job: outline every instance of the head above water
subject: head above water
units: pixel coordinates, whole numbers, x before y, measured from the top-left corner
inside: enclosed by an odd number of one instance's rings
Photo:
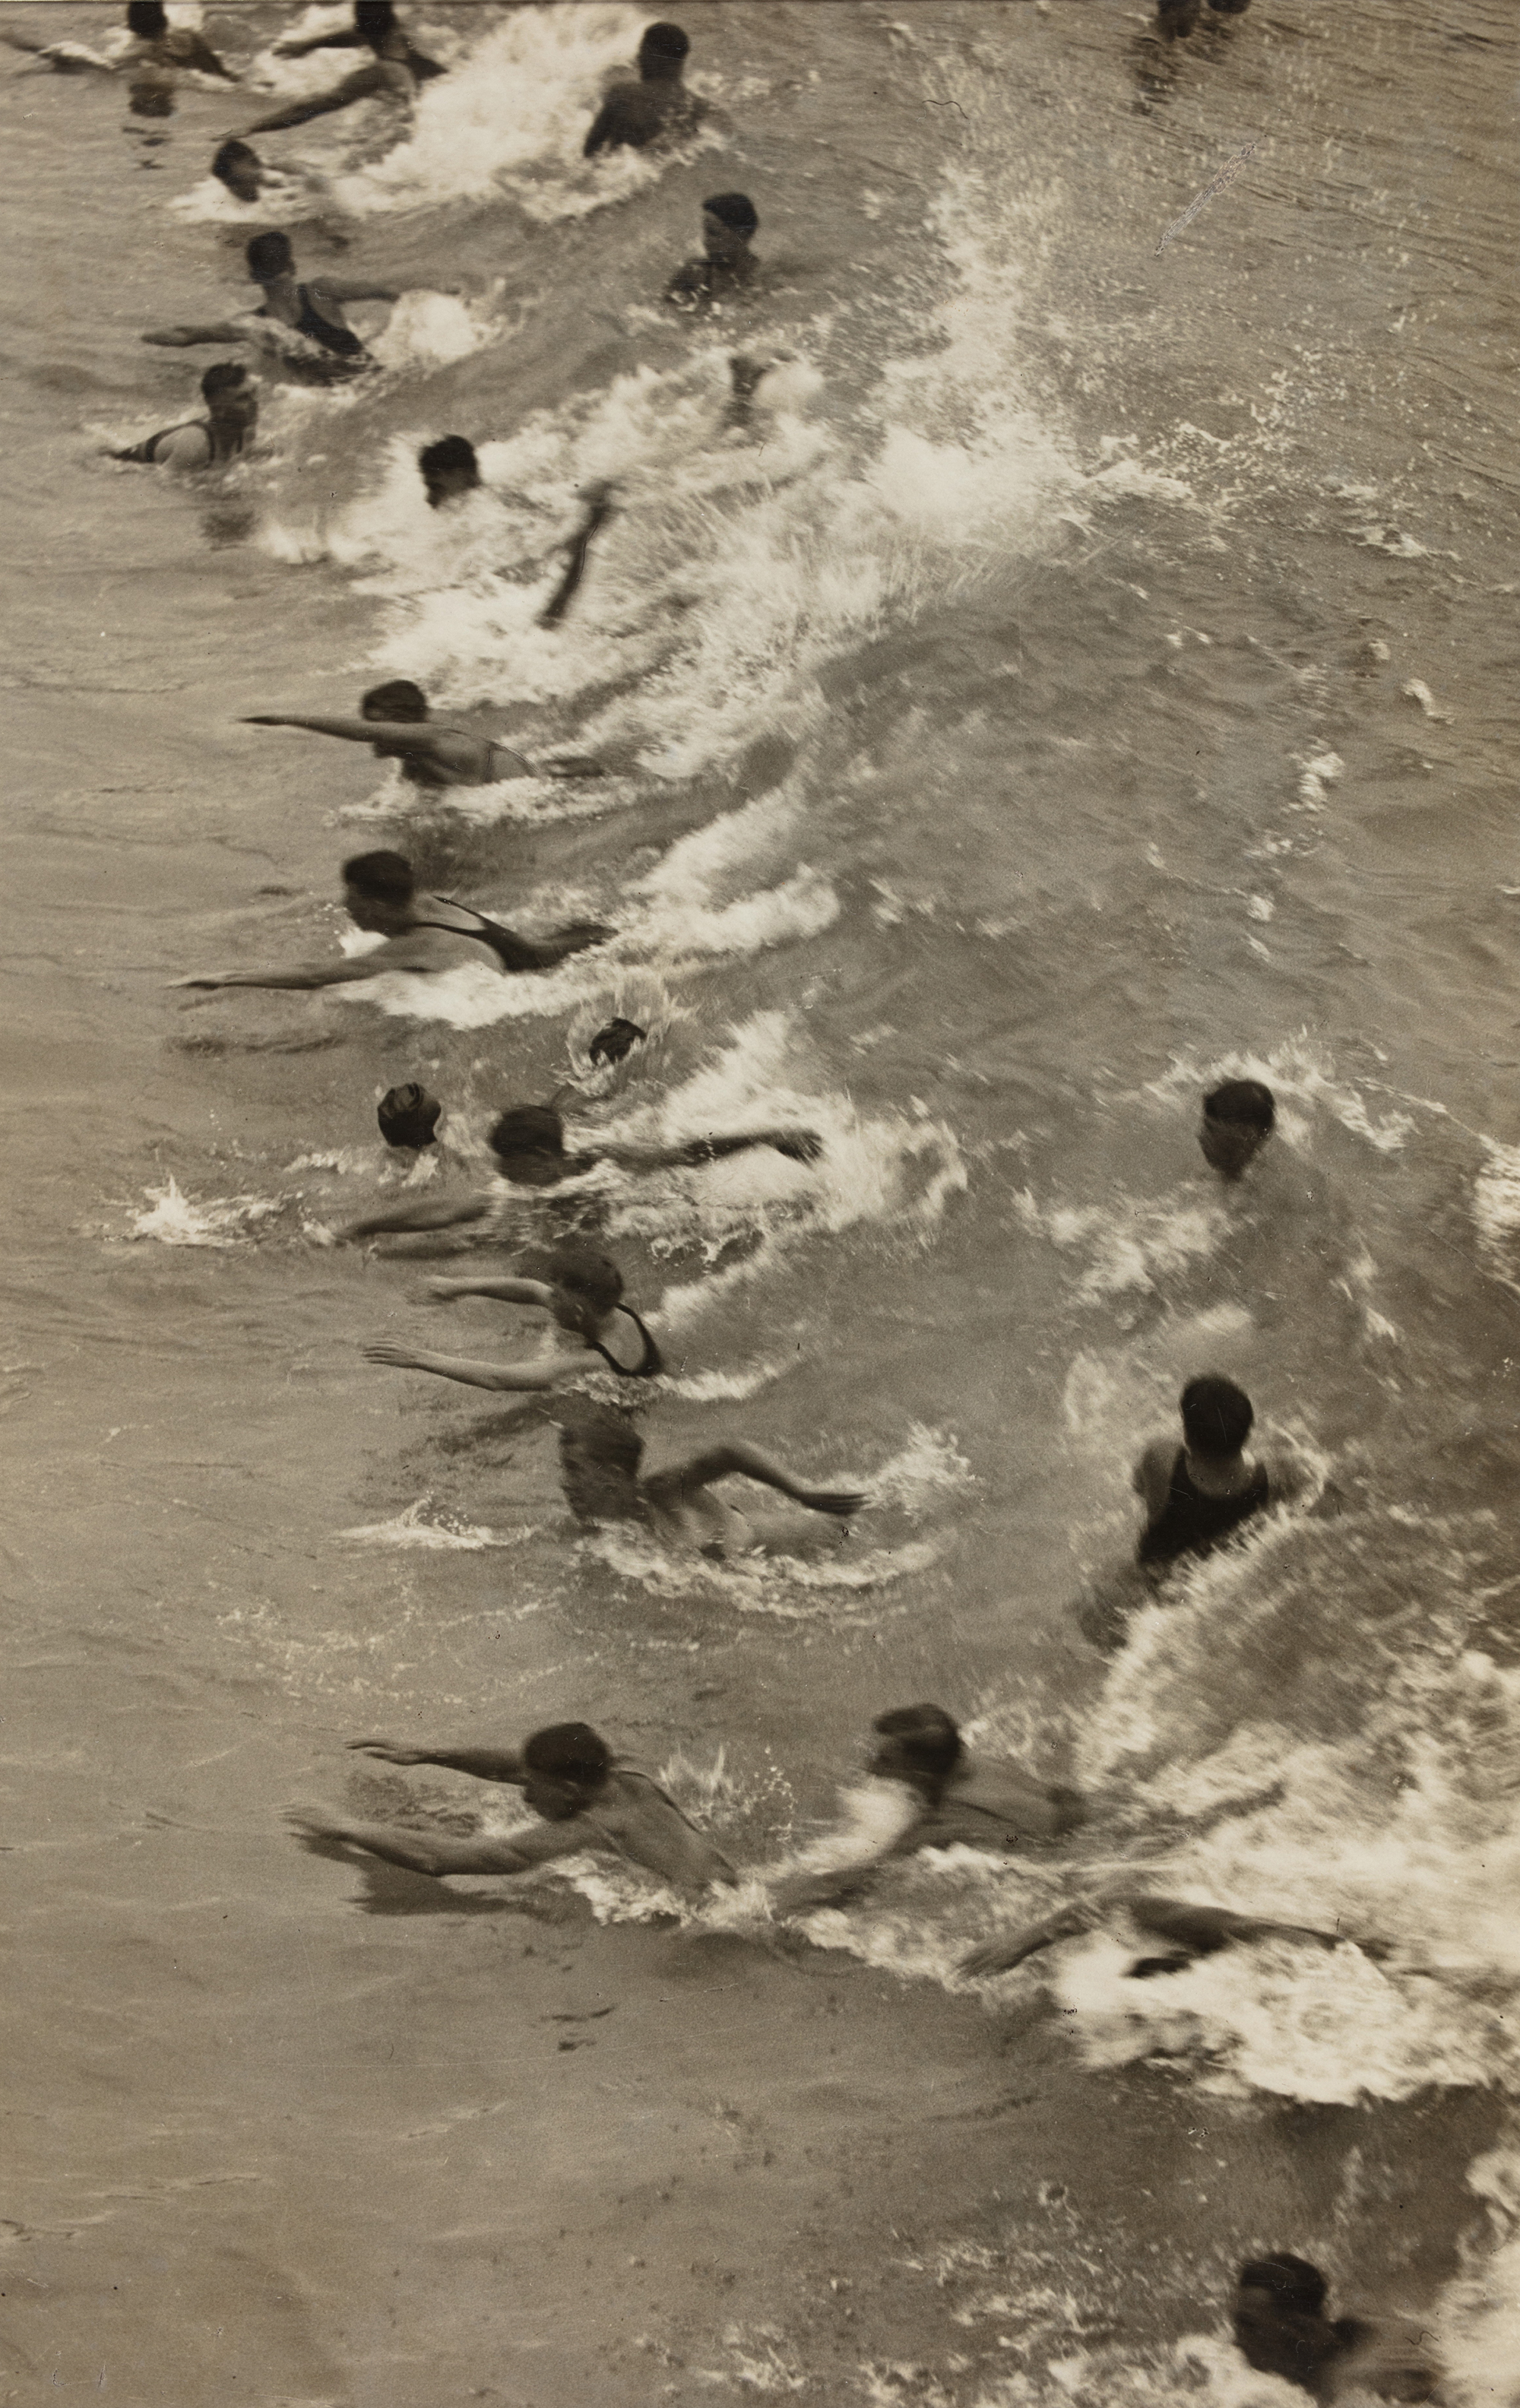
[[[680,79],[690,47],[689,37],[680,26],[668,22],[658,22],[647,27],[641,38],[638,54],[638,63],[640,78],[648,81],[671,81]]]
[[[487,1136],[504,1176],[517,1183],[538,1185],[552,1183],[565,1174],[564,1122],[559,1112],[551,1106],[523,1105],[509,1108],[499,1116]]]
[[[1198,1138],[1206,1161],[1227,1181],[1239,1178],[1272,1132],[1275,1123],[1275,1103],[1270,1088],[1254,1080],[1227,1081],[1204,1096]]]
[[[212,425],[225,439],[245,435],[256,425],[258,411],[258,387],[240,362],[220,362],[208,368],[201,380],[201,391]]]
[[[378,50],[387,37],[398,31],[393,0],[354,0],[353,20],[355,31],[366,43]]]
[[[1306,2315],[1322,2314],[1328,2292],[1326,2278],[1312,2263],[1289,2253],[1273,2253],[1261,2259],[1242,2263],[1238,2277],[1240,2288],[1267,2291],[1280,2306]]]
[[[703,244],[708,256],[715,260],[748,258],[750,244],[760,223],[753,203],[743,194],[729,192],[710,196],[702,202]]]
[[[125,12],[128,30],[137,38],[151,41],[161,37],[168,29],[168,20],[163,0],[130,0]]]
[[[611,1750],[597,1733],[584,1723],[572,1722],[545,1727],[529,1735],[522,1750],[525,1798],[534,1810],[550,1820],[565,1820],[582,1809],[606,1785],[612,1765]]]
[[[395,680],[368,690],[361,699],[360,715],[368,720],[396,724],[424,724],[429,717],[429,705],[421,688],[409,680]]]
[[[459,435],[449,435],[421,449],[417,458],[429,506],[436,509],[445,502],[480,488],[481,481],[478,459],[473,443]]]
[[[251,280],[265,286],[294,274],[294,261],[289,236],[281,231],[265,231],[251,237],[246,248],[245,257]]]
[[[907,1781],[925,1794],[932,1804],[965,1752],[957,1726],[948,1713],[937,1704],[924,1703],[887,1711],[873,1721],[872,1729],[883,1742],[872,1756],[869,1770],[878,1777]]]
[[[399,1149],[420,1149],[436,1143],[436,1128],[443,1108],[419,1082],[409,1082],[390,1088],[376,1108],[380,1135],[388,1146]]]
[[[249,144],[237,138],[231,138],[222,144],[213,158],[210,171],[239,202],[253,203],[259,199],[262,184],[263,165],[256,153]]]
[[[367,931],[385,934],[409,924],[410,907],[417,888],[410,863],[393,852],[380,851],[350,858],[342,864],[345,906],[355,925]]]
[[[1253,2370],[1274,2375],[1319,2397],[1319,2380],[1325,2369],[1341,2354],[1346,2341],[1345,2329],[1326,2319],[1326,2280],[1312,2263],[1289,2253],[1276,2253],[1240,2266],[1231,2318],[1235,2343]]]
[[[578,1240],[566,1240],[550,1250],[544,1263],[544,1275],[554,1291],[553,1317],[562,1328],[593,1338],[622,1298],[624,1280],[609,1255]]]
[[[1182,1393],[1180,1408],[1185,1440],[1191,1453],[1207,1460],[1226,1461],[1239,1454],[1251,1431],[1255,1417],[1251,1401],[1241,1389],[1221,1375],[1202,1375],[1189,1382]]]

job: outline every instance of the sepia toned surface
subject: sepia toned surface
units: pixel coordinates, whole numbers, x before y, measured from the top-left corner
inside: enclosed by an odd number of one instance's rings
[[[5,1862],[11,1966],[0,2397],[594,2407],[767,2395],[1027,2408],[1306,2396],[1252,2372],[1227,2338],[1239,2264],[1299,2252],[1329,2276],[1338,2313],[1409,2310],[1446,2367],[1442,2398],[1519,2398],[1513,2248],[1517,1674],[1513,1400],[1520,1211],[1514,1106],[1514,108],[1520,39],[1501,0],[1263,0],[1167,47],[1106,0],[694,0],[691,82],[724,113],[698,144],[588,163],[580,145],[648,18],[630,7],[404,11],[448,68],[410,130],[360,112],[256,138],[303,183],[294,212],[243,211],[206,174],[217,144],[344,61],[276,62],[278,36],[341,12],[183,8],[251,87],[180,78],[171,118],[136,116],[120,81],[14,54],[0,84],[11,194]],[[538,1341],[514,1309],[429,1298],[437,1270],[499,1269],[554,1209],[521,1199],[486,1240],[334,1243],[402,1176],[376,1135],[380,1093],[418,1079],[446,1101],[443,1161],[419,1193],[479,1185],[493,1116],[580,1081],[566,1107],[589,1140],[800,1124],[823,1137],[813,1165],[764,1150],[654,1177],[595,1174],[600,1241],[668,1363],[644,1427],[661,1465],[740,1434],[872,1502],[837,1554],[710,1563],[566,1512],[552,1439],[496,1399],[364,1361],[376,1340],[506,1360]],[[538,1725],[583,1717],[655,1768],[744,1872],[793,1867],[862,1786],[870,1722],[884,1707],[938,1698],[981,1752],[1090,1796],[1071,1841],[993,1860],[963,1849],[896,1864],[862,1899],[786,1920],[763,1882],[694,1906],[587,1857],[572,1874],[452,1885],[302,1849],[280,1811],[292,1801],[458,1831],[521,1812],[459,1774],[394,1771],[343,1752],[377,1733],[425,1744],[511,1744]],[[1256,1407],[1259,1436],[1293,1443],[1327,1511],[1275,1516],[1104,1657],[1073,1613],[1134,1543],[1129,1466],[1216,1369]],[[221,348],[146,348],[143,331],[245,308],[249,232],[288,224],[303,273],[373,280],[403,293],[354,307],[380,370],[352,386],[307,386],[261,370],[256,448],[225,475],[183,478],[108,456],[196,410]],[[542,978],[468,971],[326,994],[171,992],[185,974],[337,953],[337,863],[399,846],[432,885],[538,932],[581,917],[618,938]],[[461,789],[440,804],[355,745],[237,723],[252,713],[345,715],[381,679],[416,679],[450,721],[605,762],[603,779]],[[989,1937],[1133,1878],[1375,1944],[1329,1950],[1269,1939],[1138,1983],[1123,1906],[1026,1967],[983,1985],[956,1961]],[[698,248],[700,201],[718,190],[754,197],[761,273],[715,316],[662,308],[670,270]],[[1237,1190],[1208,1171],[1194,1140],[1201,1091],[1229,1076],[1269,1083],[1277,1131]],[[562,626],[537,626],[585,485],[616,480],[616,509]],[[11,34],[108,54],[120,12],[7,7]],[[462,433],[490,492],[427,510],[421,444]],[[623,1065],[593,1072],[586,1044],[612,1013],[651,1033]],[[725,428],[734,352],[788,355]]]

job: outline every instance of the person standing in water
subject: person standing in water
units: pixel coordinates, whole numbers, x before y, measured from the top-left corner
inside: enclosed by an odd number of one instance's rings
[[[569,954],[603,940],[611,931],[585,923],[539,940],[525,939],[471,909],[418,890],[410,865],[396,853],[380,852],[352,857],[343,864],[344,906],[356,927],[383,936],[385,943],[362,954],[290,968],[197,974],[173,982],[181,987],[214,989],[246,987],[305,990],[358,982],[390,971],[431,973],[470,966],[509,973],[550,968]]]
[[[601,765],[582,755],[554,755],[536,765],[495,738],[432,722],[426,697],[413,681],[395,679],[363,695],[359,717],[251,714],[240,724],[301,729],[369,745],[377,759],[400,761],[402,776],[416,786],[435,790],[490,784],[524,777],[572,778],[602,775]]]
[[[251,440],[257,424],[258,408],[257,386],[239,363],[218,363],[207,370],[201,380],[201,394],[207,405],[207,416],[165,427],[133,447],[115,452],[111,456],[120,462],[166,466],[187,472],[222,466],[240,454]]]
[[[367,49],[380,56],[380,46],[397,36],[405,48],[405,64],[417,82],[441,76],[448,70],[415,49],[395,13],[392,0],[354,0],[351,26],[300,40],[284,39],[274,46],[274,56],[294,58],[306,57],[320,50]]]
[[[690,1894],[737,1881],[735,1870],[722,1851],[686,1816],[652,1773],[631,1758],[617,1756],[601,1735],[581,1722],[552,1725],[530,1734],[520,1749],[420,1749],[378,1740],[351,1742],[355,1749],[383,1762],[400,1765],[436,1764],[490,1783],[517,1786],[540,1822],[504,1838],[453,1836],[340,1816],[323,1809],[293,1808],[286,1817],[302,1838],[354,1847],[368,1856],[440,1880],[452,1875],[517,1875],[589,1850],[622,1859]]]
[[[163,347],[188,347],[208,342],[249,341],[262,344],[273,334],[277,350],[282,348],[279,332],[301,337],[306,348],[295,359],[320,362],[328,372],[345,373],[374,365],[365,344],[344,318],[343,304],[367,300],[395,302],[401,297],[398,286],[323,276],[300,283],[288,235],[276,230],[254,236],[248,243],[245,255],[251,280],[263,289],[264,302],[245,314],[203,324],[179,324],[144,333],[142,341]]]
[[[695,311],[740,293],[750,285],[759,264],[749,247],[759,225],[758,214],[750,197],[736,192],[712,195],[702,204],[703,257],[687,260],[667,283],[664,296],[667,303]]]
[[[649,25],[641,37],[638,57],[638,81],[620,79],[609,88],[586,136],[582,154],[588,158],[622,147],[643,149],[665,138],[676,138],[693,131],[708,113],[705,103],[688,91],[683,80],[684,64],[690,50],[690,39],[681,26],[664,21]]]

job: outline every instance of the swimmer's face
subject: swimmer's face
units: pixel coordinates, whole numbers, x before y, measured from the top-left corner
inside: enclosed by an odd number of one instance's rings
[[[1244,1123],[1221,1121],[1205,1114],[1199,1120],[1198,1141],[1206,1161],[1224,1180],[1232,1181],[1240,1178],[1259,1151],[1269,1132]]]
[[[574,1782],[556,1776],[533,1772],[523,1782],[523,1796],[530,1808],[545,1819],[555,1822],[570,1819],[589,1803],[592,1793]]]
[[[258,403],[256,387],[250,380],[242,385],[218,393],[208,406],[209,418],[223,432],[242,436],[252,430],[257,422]]]
[[[344,907],[355,925],[366,932],[390,935],[405,928],[409,922],[405,909],[359,893],[351,886],[344,885]]]
[[[464,466],[460,466],[427,471],[424,480],[427,500],[431,508],[437,509],[449,502],[459,499],[478,488],[480,480],[478,474]]]
[[[702,216],[703,246],[708,257],[715,262],[731,263],[748,256],[748,237],[710,212],[704,210]]]

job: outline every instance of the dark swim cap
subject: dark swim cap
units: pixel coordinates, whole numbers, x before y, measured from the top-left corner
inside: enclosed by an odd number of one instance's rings
[[[422,689],[411,681],[395,679],[367,691],[361,698],[361,711],[364,716],[396,723],[424,724],[429,717],[429,706]]]
[[[639,44],[638,56],[640,61],[649,57],[677,60],[684,59],[690,51],[690,40],[683,29],[667,20],[652,23],[646,28]]]
[[[154,39],[164,35],[168,29],[166,11],[162,0],[128,0],[126,21],[129,31],[138,38]]]
[[[371,900],[400,906],[410,902],[415,892],[415,878],[409,862],[394,852],[379,851],[349,858],[340,866],[343,882],[356,893]]]
[[[929,1771],[944,1775],[954,1767],[964,1752],[958,1727],[947,1712],[934,1703],[924,1703],[901,1709],[891,1710],[875,1718],[871,1727],[879,1736],[895,1740],[905,1755]]]
[[[1240,2287],[1268,2291],[1282,2308],[1308,2315],[1321,2314],[1328,2291],[1325,2277],[1312,2263],[1288,2253],[1275,2253],[1262,2259],[1242,2263],[1238,2279]]]
[[[1239,1452],[1254,1426],[1254,1409],[1248,1397],[1235,1383],[1218,1375],[1202,1375],[1188,1383],[1182,1395],[1180,1408],[1184,1434],[1190,1445],[1205,1457],[1227,1457]]]
[[[617,1017],[606,1024],[590,1040],[588,1054],[591,1063],[613,1065],[623,1060],[636,1044],[646,1041],[648,1031],[625,1018]]]
[[[294,258],[288,235],[279,230],[262,233],[251,237],[246,248],[246,261],[252,280],[265,281],[293,270]]]
[[[236,165],[246,163],[257,168],[262,167],[262,163],[251,146],[240,138],[232,137],[222,144],[211,163],[211,175],[225,181],[229,170]]]
[[[605,1782],[611,1766],[611,1753],[605,1741],[593,1729],[582,1722],[570,1722],[537,1730],[526,1739],[521,1756],[527,1770],[591,1787],[599,1787]]]
[[[435,1130],[443,1106],[415,1082],[392,1087],[378,1104],[377,1116],[380,1133],[388,1146],[420,1148],[436,1142]]]
[[[525,1105],[504,1111],[489,1132],[488,1144],[502,1158],[516,1154],[538,1154],[558,1158],[564,1155],[564,1125],[560,1115],[552,1107]]]
[[[475,448],[469,439],[457,435],[448,435],[423,447],[417,455],[419,469],[426,482],[440,475],[455,471],[464,472],[479,482],[479,465]]]
[[[752,200],[747,195],[738,193],[724,193],[705,199],[702,204],[703,212],[710,213],[729,228],[746,236],[753,236],[759,224],[758,214]]]
[[[1265,1134],[1270,1133],[1275,1124],[1275,1102],[1271,1091],[1262,1082],[1251,1080],[1237,1080],[1225,1082],[1203,1096],[1204,1117],[1216,1122],[1255,1127]]]

